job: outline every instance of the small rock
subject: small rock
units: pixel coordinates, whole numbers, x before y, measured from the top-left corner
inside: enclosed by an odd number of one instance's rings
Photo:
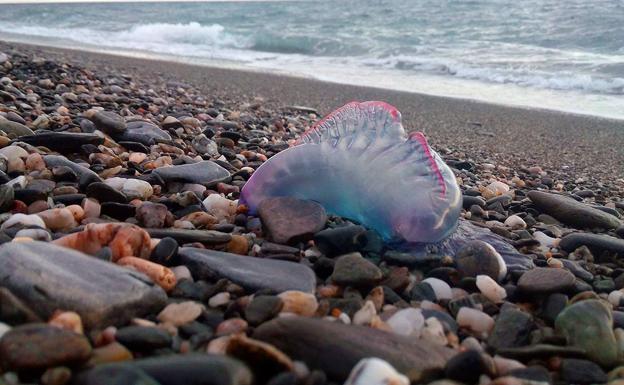
[[[164,323],[168,323],[176,326],[180,326],[191,322],[198,318],[202,313],[205,307],[196,302],[189,301],[178,303],[172,303],[165,307],[158,315],[158,320]]]
[[[316,312],[319,306],[314,294],[307,293],[299,291],[290,290],[281,293],[277,296],[281,299],[283,305],[282,306],[281,312],[286,313],[291,313],[307,317],[313,316]]]
[[[255,326],[259,325],[277,316],[285,304],[279,296],[262,295],[260,296],[256,296],[245,309],[245,317],[251,326]]]
[[[383,384],[402,385],[409,385],[410,383],[409,379],[405,376],[397,372],[390,364],[383,360],[376,358],[366,358],[368,359],[363,359],[355,366],[344,384],[347,385],[379,385]]]
[[[461,275],[467,277],[475,277],[478,275],[486,275],[497,281],[501,281],[507,274],[507,267],[502,257],[492,246],[485,242],[478,240],[474,240],[469,242],[459,250],[454,259],[458,270]]]
[[[172,223],[172,216],[165,205],[160,203],[144,202],[136,210],[136,218],[143,227],[150,228],[164,228],[168,220]]]
[[[172,337],[165,330],[149,326],[127,326],[116,331],[115,338],[117,341],[132,351],[148,351],[156,349],[170,347],[172,343]]]
[[[374,285],[382,279],[383,275],[380,269],[374,264],[363,258],[361,254],[356,252],[340,256],[337,260],[336,260],[333,273],[331,277],[332,281],[338,285],[345,286],[353,286],[357,287]]]
[[[495,303],[500,303],[506,298],[507,294],[504,288],[499,285],[490,277],[486,275],[478,275],[476,279],[476,286],[481,292],[486,297],[491,301]]]
[[[606,373],[602,369],[602,368],[593,362],[587,360],[567,358],[561,361],[561,367],[560,371],[561,377],[566,383],[575,384],[595,384],[606,383],[608,380]]]
[[[325,210],[320,204],[310,201],[305,201],[290,197],[277,197],[264,200],[259,206],[258,213],[264,225],[275,242],[284,244],[296,242],[310,238],[324,227],[327,219]]]
[[[529,335],[533,327],[532,317],[528,314],[522,311],[511,308],[501,312],[496,319],[494,328],[488,339],[488,345],[497,350],[502,348],[517,347],[529,344]]]
[[[466,327],[473,331],[487,334],[491,331],[495,324],[494,319],[487,314],[479,310],[471,308],[465,307],[461,307],[457,315],[457,322],[460,327]]]
[[[420,309],[410,308],[406,308],[398,311],[389,318],[386,322],[393,332],[401,335],[408,336],[419,337],[422,329],[425,325],[425,319]]]
[[[113,135],[122,132],[126,130],[126,123],[124,119],[119,115],[113,112],[109,111],[97,111],[91,116],[90,120],[95,124],[96,128],[107,134]]]
[[[575,283],[575,276],[567,270],[560,268],[537,268],[524,272],[518,281],[518,289],[526,293],[549,293],[566,291],[573,287]]]
[[[449,360],[444,371],[445,377],[464,383],[471,384],[477,383],[481,375],[491,375],[493,372],[493,363],[486,360],[483,354],[475,350],[467,350],[456,355]]]

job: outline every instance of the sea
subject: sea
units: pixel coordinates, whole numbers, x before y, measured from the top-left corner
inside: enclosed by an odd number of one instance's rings
[[[518,106],[534,107],[624,120],[624,0],[345,0],[317,1],[192,2],[41,4],[0,4],[0,39],[139,57],[155,58],[203,65],[272,72],[331,81]]]

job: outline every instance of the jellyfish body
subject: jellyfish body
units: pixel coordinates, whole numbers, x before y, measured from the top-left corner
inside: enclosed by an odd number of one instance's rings
[[[411,243],[431,243],[443,241],[455,229],[461,209],[461,193],[451,170],[428,144],[422,133],[406,134],[402,126],[399,110],[383,102],[352,102],[333,112],[304,134],[296,145],[277,154],[258,168],[243,188],[241,197],[253,213],[263,199],[278,196],[291,196],[318,202],[329,212],[358,222],[367,227],[375,230],[387,241],[405,241]]]

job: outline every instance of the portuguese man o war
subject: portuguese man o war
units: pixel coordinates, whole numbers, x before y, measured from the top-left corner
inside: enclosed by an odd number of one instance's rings
[[[366,102],[352,102],[331,113],[302,135],[295,145],[273,156],[257,169],[242,189],[240,202],[247,205],[251,213],[255,213],[262,200],[273,197],[286,196],[319,202],[328,212],[355,221],[368,228],[376,231],[392,247],[418,254],[427,253],[441,253],[453,255],[470,240],[479,239],[491,244],[504,259],[510,269],[528,269],[533,265],[529,256],[521,254],[502,237],[460,218],[462,195],[453,172],[430,146],[421,132],[406,133],[401,122],[401,113],[394,107],[384,102],[370,101]]]

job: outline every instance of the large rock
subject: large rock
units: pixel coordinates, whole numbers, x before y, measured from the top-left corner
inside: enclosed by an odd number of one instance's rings
[[[154,170],[153,173],[161,177],[167,183],[175,182],[188,183],[195,183],[205,185],[211,185],[228,180],[230,178],[230,174],[226,169],[211,161],[201,161],[201,162],[168,167],[161,167]]]
[[[124,324],[134,317],[140,316],[158,311],[165,305],[167,297],[163,290],[142,274],[95,258],[74,250],[52,244],[41,242],[27,242],[25,243],[7,243],[0,246],[0,286],[5,287],[32,309],[43,319],[48,319],[58,309],[75,311],[80,315],[86,328],[96,328]]]
[[[0,340],[0,361],[6,369],[18,371],[34,370],[63,365],[81,364],[90,357],[92,349],[88,339],[83,335],[65,329],[38,323],[19,326],[7,332]]]
[[[571,198],[560,195],[538,191],[529,191],[528,196],[539,209],[568,225],[578,228],[594,228],[615,229],[622,223],[616,217],[605,212],[579,202]]]
[[[179,249],[178,254],[181,263],[187,266],[191,271],[196,279],[205,279],[212,280],[220,278],[226,278],[252,291],[266,289],[278,293],[289,290],[296,290],[310,293],[314,292],[316,281],[315,273],[307,266],[297,263],[285,261],[244,256],[211,250],[185,247]]]
[[[582,246],[586,246],[597,255],[601,254],[603,252],[609,252],[617,254],[620,256],[624,256],[624,239],[620,239],[606,235],[601,234],[583,233],[572,233],[563,237],[559,243],[559,247],[568,252],[571,252]]]
[[[568,344],[585,350],[588,358],[597,363],[605,367],[610,367],[616,363],[618,358],[618,345],[613,330],[613,317],[610,309],[599,300],[585,300],[573,304],[564,309],[558,316],[555,322],[555,328],[557,332],[567,338]]]
[[[311,201],[302,200],[291,197],[276,197],[267,199],[261,202],[258,209],[258,213],[264,225],[267,229],[274,242],[283,243],[296,242],[310,238],[324,227],[327,219],[325,209],[318,203]]]
[[[116,382],[120,384],[152,384],[143,377],[136,374],[136,370],[147,375],[161,385],[251,385],[253,378],[251,373],[247,367],[237,360],[225,356],[205,354],[190,354],[186,355],[173,355],[136,360],[131,362],[107,364],[92,369],[77,376],[75,383],[81,385],[98,385],[111,384],[105,380],[102,371],[110,373],[124,373],[131,378],[140,377],[143,382]]]
[[[406,375],[413,383],[421,380],[428,372],[442,370],[446,363],[453,355],[454,351],[422,339],[412,338],[367,327],[347,325],[337,322],[332,322],[309,318],[293,318],[276,319],[263,324],[255,330],[253,337],[274,345],[292,358],[305,362],[310,368],[323,370],[332,380],[342,382],[347,378],[351,370],[362,358],[375,357],[385,360],[400,372]]]

